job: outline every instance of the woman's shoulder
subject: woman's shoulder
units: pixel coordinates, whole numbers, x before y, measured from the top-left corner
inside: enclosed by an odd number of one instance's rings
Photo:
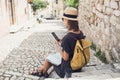
[[[62,41],[63,41],[67,42],[65,41],[70,42],[74,41],[74,35],[70,34],[72,33],[68,33],[63,37]]]
[[[85,37],[85,36],[81,30],[80,33],[78,33],[68,32],[63,38],[63,40],[69,40],[70,41],[76,39],[74,38],[79,39],[84,39]]]
[[[70,32],[68,33],[68,37],[71,38],[71,37],[74,38],[81,39],[85,38],[85,36],[81,30],[80,32],[76,33]]]
[[[70,37],[67,33],[63,38],[63,40],[69,40],[70,38]]]

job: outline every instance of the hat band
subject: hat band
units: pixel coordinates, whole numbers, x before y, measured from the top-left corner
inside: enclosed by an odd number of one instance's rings
[[[77,15],[72,15],[63,13],[65,14],[62,14],[66,17],[71,18],[77,18]]]

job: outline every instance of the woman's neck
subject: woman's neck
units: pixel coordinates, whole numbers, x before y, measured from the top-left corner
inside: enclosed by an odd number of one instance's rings
[[[68,32],[79,34],[80,32],[80,30],[76,31],[72,30],[68,30]]]

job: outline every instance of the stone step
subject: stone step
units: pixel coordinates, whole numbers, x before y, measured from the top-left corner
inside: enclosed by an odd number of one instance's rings
[[[0,76],[0,80],[6,80],[6,78],[10,78],[10,80],[39,80],[41,78],[39,77],[30,75],[24,74],[18,72],[8,71],[0,70],[1,75]]]
[[[110,79],[105,79],[108,80],[120,80],[120,78],[112,78]]]
[[[76,78],[72,78],[66,79],[68,78],[60,79],[54,79],[51,78],[47,79],[44,80],[120,80],[120,78],[116,78],[106,79],[84,79]]]
[[[120,77],[120,73],[115,72],[114,69],[113,67],[112,69],[112,66],[108,64],[109,65],[101,65],[97,66],[99,65],[95,66],[84,67],[81,72],[72,73],[72,78],[77,78],[75,77],[82,78],[80,77],[84,78],[89,76],[90,77],[98,77],[99,78],[101,74],[104,78],[105,77],[107,76],[111,78],[114,77],[112,78]],[[55,72],[53,72],[50,76],[50,77],[55,78],[59,78]],[[101,78],[100,77],[100,79],[101,79]]]
[[[53,78],[48,78],[44,80],[120,80],[120,78],[119,77],[115,78],[114,79],[111,75],[107,74],[103,74],[99,75],[91,75],[83,77],[79,77],[71,78],[55,78],[57,79]]]
[[[84,72],[74,73],[73,72],[72,77],[82,77],[92,75],[97,75],[104,74],[108,74],[113,73],[112,70],[108,70],[110,69],[106,70],[93,70]]]
[[[115,69],[109,64],[106,65],[99,65],[95,66],[85,67],[82,69],[82,72],[74,73],[73,72],[72,77],[75,77],[73,78],[78,77],[85,77],[90,75],[94,76],[95,75],[99,75],[97,76],[102,75],[111,75],[113,78],[120,77],[120,73],[113,70]]]

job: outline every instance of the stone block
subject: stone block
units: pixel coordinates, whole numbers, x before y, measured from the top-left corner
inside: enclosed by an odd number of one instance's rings
[[[104,6],[105,6],[109,7],[110,5],[110,0],[104,0]]]
[[[70,80],[67,78],[62,78],[56,79],[52,78],[48,78],[43,80]],[[76,80],[75,78],[74,80]]]
[[[16,80],[17,78],[17,76],[13,76],[9,79],[12,80]]]
[[[107,15],[111,15],[113,11],[113,9],[111,8],[106,8],[105,12]]]
[[[24,74],[23,77],[30,78],[35,80],[39,80],[39,77],[35,76],[29,75]]]
[[[101,30],[103,31],[105,27],[105,24],[102,20],[100,24],[101,26]]]
[[[110,17],[106,15],[105,14],[104,19],[105,24],[108,24],[106,25],[110,24]]]
[[[47,80],[57,80],[52,78],[46,78],[48,79],[44,79]]]
[[[0,72],[0,76],[2,76],[4,74]]]
[[[4,77],[11,77],[13,75],[7,74],[3,74]]]
[[[25,77],[21,77],[23,76],[19,77],[18,76],[17,80],[25,80]]]
[[[120,1],[119,3],[119,11],[120,9]]]
[[[99,2],[102,6],[104,4],[104,0],[99,0]]]
[[[5,79],[3,80],[9,80],[9,77],[5,77]]]
[[[111,39],[110,41],[109,37],[104,36],[104,40],[103,38],[104,42],[104,46],[103,44],[104,48],[103,46],[104,50],[105,52],[107,48],[108,50],[109,48],[109,44],[111,43]],[[109,35],[110,35],[110,34],[109,33]]]
[[[86,3],[89,4],[90,4],[90,0],[86,0]]]
[[[114,1],[111,1],[110,3],[110,7],[114,9],[118,9],[119,7],[118,3]]]
[[[103,12],[104,14],[106,10],[106,6],[103,5]]]
[[[110,33],[110,29],[111,28],[107,27],[105,29],[104,27],[105,35],[108,36],[112,33]]]
[[[5,74],[15,75],[18,76],[22,76],[22,74],[18,72],[8,71],[6,71]]]
[[[99,66],[96,66],[96,68],[99,73],[99,70],[101,70],[101,72],[106,73],[107,72],[108,73],[108,72],[113,72],[111,71],[112,67],[111,64],[106,64],[106,65],[99,65]],[[104,72],[106,70],[106,72]],[[107,72],[108,71],[108,72]]]
[[[104,18],[104,14],[100,13],[102,12],[96,11],[96,15],[100,18]]]
[[[120,17],[120,10],[115,10],[114,9],[113,14],[118,17],[119,15]]]
[[[116,25],[117,23],[117,17],[113,15],[110,17],[110,22],[112,25]]]
[[[96,7],[97,10],[101,12],[103,11],[103,5],[99,4],[97,4]]]
[[[91,7],[95,7],[95,3],[93,2],[91,2]]]
[[[112,62],[112,59],[109,53],[110,52],[106,50],[105,53],[105,55],[107,62]]]
[[[0,80],[5,80],[3,79],[5,78],[0,76]]]
[[[94,22],[94,17],[91,17],[90,19],[90,23],[93,24]]]
[[[113,1],[120,2],[120,0],[110,0]]]
[[[96,8],[94,6],[92,12],[95,13],[96,13]]]
[[[117,24],[116,26],[117,27],[115,28],[120,30],[120,24]]]
[[[115,69],[119,69],[120,71],[120,63],[114,63],[113,65]]]
[[[120,78],[112,78],[110,79],[105,79],[108,80],[120,80]]]
[[[119,76],[119,80],[120,80],[120,73],[111,73],[112,77],[114,78],[118,78]]]
[[[112,56],[114,59],[115,61],[116,59],[116,62],[119,60],[118,53],[114,47],[112,50]]]
[[[95,7],[99,2],[99,0],[95,0]]]
[[[104,80],[110,78],[112,78],[111,75],[107,74],[103,74],[99,75],[101,74],[97,74],[95,75],[91,75],[83,77],[80,77],[81,80],[88,80],[86,79],[91,80]]]

